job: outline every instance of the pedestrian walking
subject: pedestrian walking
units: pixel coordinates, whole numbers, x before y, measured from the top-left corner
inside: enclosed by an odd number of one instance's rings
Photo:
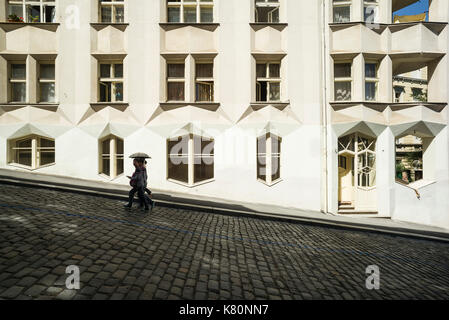
[[[152,194],[151,190],[148,189],[147,184],[148,177],[146,165],[147,165],[147,161],[145,159],[142,167],[144,183],[144,192],[146,192],[145,197],[147,198],[147,202],[150,204],[151,208],[152,211],[156,203],[152,200]],[[141,204],[141,208],[143,205],[144,204]]]
[[[146,182],[146,168],[145,171],[143,167],[145,159],[140,158],[135,158],[133,162],[135,169],[134,174],[130,177],[130,184],[132,188],[129,193],[129,200],[128,204],[124,205],[125,208],[131,208],[135,194],[137,193],[139,200],[145,211],[149,211],[148,202],[145,196]]]

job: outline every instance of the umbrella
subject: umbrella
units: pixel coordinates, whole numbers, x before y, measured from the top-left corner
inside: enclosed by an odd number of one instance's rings
[[[147,159],[147,158],[151,159],[151,157],[145,153],[139,152],[140,153],[135,153],[130,156],[130,158],[138,158]]]

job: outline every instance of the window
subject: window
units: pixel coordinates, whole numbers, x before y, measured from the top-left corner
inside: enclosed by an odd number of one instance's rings
[[[334,97],[335,101],[351,101],[352,81],[352,63],[334,63]]]
[[[213,23],[213,0],[167,0],[167,18],[168,22],[173,23]]]
[[[8,20],[17,22],[21,21],[31,23],[51,23],[55,22],[55,0],[8,0]]]
[[[40,64],[39,73],[39,85],[40,91],[39,89],[40,96],[39,101],[42,102],[55,103],[55,64]]]
[[[358,167],[357,171],[358,177],[358,186],[362,188],[371,188],[376,186],[376,159],[375,146],[376,142],[374,139],[362,137],[363,136],[358,135],[357,140],[357,159]]]
[[[212,180],[214,177],[214,139],[203,137],[196,135],[191,134],[183,136],[168,139],[167,142],[167,178],[176,181],[181,182],[189,186]]]
[[[407,184],[423,179],[423,142],[421,138],[413,135],[407,135],[396,140],[396,178]]]
[[[210,102],[214,101],[214,88],[213,67],[213,63],[196,63],[195,87],[196,95],[196,101],[201,102]]]
[[[100,18],[100,22],[105,23],[124,23],[124,0],[99,0],[100,9],[99,7]]]
[[[403,99],[404,87],[400,86],[395,86],[394,89],[394,101],[395,103],[399,103],[402,102]]]
[[[378,75],[378,67],[377,63],[365,63],[365,100],[368,101],[376,101],[377,99],[377,94],[378,80],[379,82]]]
[[[41,167],[50,165],[55,163],[55,142],[53,139],[36,136],[30,136],[21,138],[11,142],[11,159],[10,163],[27,167],[30,169],[36,169]]]
[[[262,23],[279,23],[279,9],[280,5],[279,0],[255,0],[255,21]]]
[[[378,0],[364,0],[364,21],[368,23],[373,23],[378,22]]]
[[[333,0],[333,22],[336,23],[341,23],[350,22],[351,14],[351,6],[352,0]]]
[[[27,85],[26,76],[26,63],[10,63],[10,81],[11,95],[10,102],[26,102],[26,83]]]
[[[427,93],[421,88],[412,87],[411,89],[412,93],[412,100],[415,102],[427,102]]]
[[[167,63],[167,101],[185,101],[185,63]]]
[[[280,63],[279,62],[275,63],[256,63],[256,97],[257,101],[266,102],[279,102],[281,99],[281,94],[280,90],[281,86],[280,69]]]
[[[120,102],[124,101],[123,96],[123,63],[106,63],[108,64],[101,63],[100,66],[99,92],[99,102]]]
[[[262,136],[257,139],[257,179],[269,185],[272,185],[280,180],[280,163],[281,143],[282,139],[279,137],[271,133],[266,133],[268,134]]]
[[[120,138],[111,135],[100,141],[100,156],[101,154],[100,168],[99,172],[113,179],[114,178],[120,175],[124,172],[124,141]]]

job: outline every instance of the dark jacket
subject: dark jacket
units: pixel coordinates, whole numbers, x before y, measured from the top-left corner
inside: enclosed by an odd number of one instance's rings
[[[140,168],[141,167],[136,167],[136,169],[132,176],[130,181],[130,185],[135,188],[139,188],[146,187],[146,183],[147,178],[146,169]]]

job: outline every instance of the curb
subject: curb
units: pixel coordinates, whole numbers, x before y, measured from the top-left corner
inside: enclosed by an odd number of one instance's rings
[[[253,218],[258,219],[272,221],[293,223],[325,227],[331,227],[336,229],[351,230],[411,238],[449,243],[449,234],[431,231],[381,226],[374,226],[366,224],[354,222],[334,222],[317,218],[301,217],[296,217],[265,212],[227,208],[222,204],[216,202],[212,202],[179,198],[172,198],[166,195],[154,193],[153,200],[155,200],[158,206],[162,207],[197,211],[239,217]],[[43,181],[39,181],[20,178],[14,178],[7,176],[0,176],[0,184],[37,188],[94,196],[123,201],[128,201],[128,195],[126,191],[83,186],[81,187],[68,184],[56,183],[50,183]]]

